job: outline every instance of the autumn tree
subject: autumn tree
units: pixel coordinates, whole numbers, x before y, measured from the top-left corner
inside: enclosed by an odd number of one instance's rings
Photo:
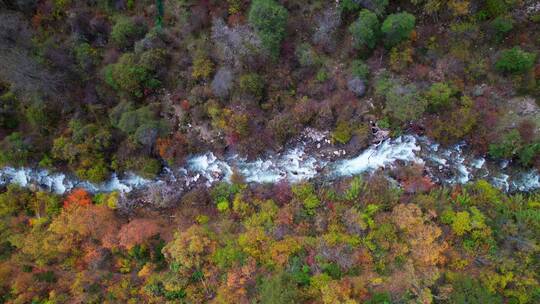
[[[87,197],[83,195],[81,199],[68,203],[69,207],[64,209],[60,215],[53,220],[48,229],[53,238],[51,241],[60,252],[68,253],[79,248],[83,243],[90,242],[96,242],[102,246],[107,248],[111,248],[117,244],[118,222],[113,210],[105,206],[93,205],[86,201]]]
[[[109,167],[105,153],[111,148],[112,142],[112,134],[108,127],[92,123],[86,123],[80,120],[74,119],[69,122],[69,128],[65,134],[53,140],[52,155],[55,160],[66,161],[75,172],[79,178],[98,183],[103,181],[109,177]]]
[[[14,215],[28,207],[28,203],[30,202],[31,198],[31,194],[26,190],[15,184],[11,184],[7,186],[6,192],[0,193],[0,217],[10,215]]]
[[[84,189],[82,188],[76,188],[68,194],[63,203],[64,208],[67,209],[76,206],[88,206],[92,204],[92,200],[89,193]]]
[[[299,300],[299,291],[290,275],[286,273],[278,273],[265,280],[262,280],[260,285],[258,287],[260,291],[260,297],[261,303],[265,304],[280,303],[294,303]]]
[[[225,304],[233,302],[235,303],[246,304],[250,303],[250,296],[248,293],[249,289],[253,287],[255,283],[254,275],[257,269],[257,265],[255,259],[250,259],[245,265],[231,269],[226,275],[226,280],[224,280],[218,289],[216,297],[213,301],[213,303],[220,304]]]
[[[433,266],[444,260],[442,254],[447,247],[446,243],[437,241],[442,234],[442,230],[438,226],[426,222],[425,216],[420,208],[414,204],[400,204],[393,209],[392,214],[392,218],[395,224],[407,234],[407,240],[409,244],[412,257],[419,266]]]
[[[212,239],[208,229],[198,225],[194,225],[184,231],[176,233],[174,239],[163,248],[163,253],[170,262],[175,263],[180,266],[183,271],[187,271],[189,273],[196,270],[201,270],[207,262],[208,255],[209,255],[215,250],[216,242]]]
[[[28,139],[24,138],[24,135],[19,132],[14,132],[9,135],[3,138],[0,142],[0,165],[4,166],[8,165],[21,166],[25,164],[29,159],[32,154],[32,149],[30,143]]]
[[[129,249],[138,244],[142,244],[150,238],[154,236],[159,234],[161,228],[156,220],[148,219],[134,219],[120,228],[118,237],[119,245]]]

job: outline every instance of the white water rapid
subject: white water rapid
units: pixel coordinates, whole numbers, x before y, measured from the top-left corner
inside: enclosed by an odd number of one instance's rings
[[[327,134],[317,132],[316,136],[305,136],[293,147],[281,153],[275,153],[253,161],[249,161],[236,155],[220,159],[210,152],[189,158],[185,167],[173,170],[168,169],[156,180],[148,180],[131,173],[119,177],[115,174],[106,183],[96,184],[80,180],[62,173],[50,172],[44,169],[16,168],[7,167],[0,170],[0,185],[15,184],[25,187],[32,187],[62,194],[74,188],[81,187],[93,192],[106,192],[117,191],[126,192],[172,181],[183,187],[192,185],[198,182],[204,182],[208,186],[217,181],[224,180],[229,182],[234,170],[243,176],[246,182],[255,183],[275,183],[285,179],[292,183],[315,178],[336,178],[356,175],[394,166],[398,163],[421,163],[432,179],[443,184],[463,184],[475,179],[483,178],[504,191],[532,191],[540,188],[540,174],[534,170],[523,172],[516,169],[504,162],[500,164],[481,158],[476,158],[463,151],[467,147],[462,143],[444,149],[424,137],[408,135],[386,140],[379,144],[371,146],[353,158],[345,158],[346,151],[335,149],[326,138]]]

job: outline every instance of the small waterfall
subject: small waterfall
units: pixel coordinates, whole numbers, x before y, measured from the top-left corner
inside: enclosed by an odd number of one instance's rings
[[[366,172],[370,172],[383,167],[390,166],[397,161],[423,163],[423,160],[417,157],[416,152],[420,151],[421,147],[418,145],[415,137],[409,135],[407,136],[402,136],[395,139],[390,139],[385,141],[378,145],[373,146],[367,149],[358,156],[354,158],[338,161],[333,167],[331,171],[331,175],[337,177],[357,175]]]

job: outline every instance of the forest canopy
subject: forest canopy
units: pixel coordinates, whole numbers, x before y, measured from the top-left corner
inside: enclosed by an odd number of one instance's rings
[[[540,4],[529,0],[140,0],[0,0],[0,304],[114,303],[370,303],[517,304],[540,303],[540,195],[537,191],[505,193],[512,181],[508,175],[494,175],[502,167],[528,178],[532,190],[540,167]],[[487,173],[465,183],[443,183],[445,160],[428,159],[439,164],[433,168],[400,160],[368,173],[323,180],[324,166],[316,167],[312,179],[295,178],[274,183],[250,183],[233,163],[226,177],[215,172],[189,177],[193,183],[163,178],[188,167],[194,155],[202,155],[198,165],[210,167],[208,158],[252,161],[271,170],[272,157],[308,141],[305,134],[322,135],[313,149],[295,150],[303,162],[318,152],[327,163],[359,154],[388,140],[411,134],[432,144],[433,149],[447,149],[458,165],[464,165],[459,153],[466,150]],[[154,182],[148,187],[116,187],[125,176]],[[42,182],[46,173],[72,182],[68,186]],[[23,175],[8,179],[8,171],[32,174],[43,183],[29,183]],[[66,190],[53,194],[53,185]],[[283,165],[293,168],[296,158]]]

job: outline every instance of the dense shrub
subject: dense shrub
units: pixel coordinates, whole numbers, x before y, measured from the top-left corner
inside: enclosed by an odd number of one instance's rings
[[[261,283],[258,287],[260,294],[261,301],[259,302],[262,304],[287,303],[297,303],[300,298],[300,293],[291,275],[287,273],[279,273],[269,278],[261,280]]]
[[[120,92],[129,96],[142,97],[147,88],[152,89],[156,88],[160,85],[160,81],[155,78],[151,70],[147,69],[145,66],[141,65],[136,55],[132,53],[125,53],[120,58],[117,63],[111,64],[105,67],[104,72],[104,76],[106,83],[115,89],[120,91]]]
[[[530,70],[533,66],[536,58],[535,54],[524,51],[519,47],[514,47],[514,48],[502,51],[500,56],[496,63],[495,62],[495,67],[498,71],[508,73],[522,73]]]
[[[156,72],[165,66],[167,59],[167,53],[165,49],[159,48],[153,48],[143,52],[139,54],[138,64],[142,67],[149,71]]]
[[[386,8],[389,3],[389,0],[340,0],[339,3],[339,7],[342,11],[347,12],[354,12],[358,11],[362,7],[374,12],[378,15],[384,14]]]
[[[77,177],[83,180],[87,180],[94,183],[100,183],[105,181],[109,176],[111,172],[107,163],[102,159],[96,157],[91,160],[84,160],[80,165],[80,167],[74,169],[75,173],[76,173]]]
[[[533,143],[524,146],[518,153],[518,159],[521,165],[526,166],[532,166],[535,160],[536,159],[540,157],[540,141],[537,142]]]
[[[369,73],[369,67],[361,60],[354,60],[351,65],[351,73],[352,75],[361,79],[364,80],[368,79]]]
[[[193,62],[193,66],[192,75],[195,79],[206,79],[210,77],[214,70],[214,64],[210,59],[205,56],[201,54],[200,54],[195,57],[195,58]]]
[[[354,44],[356,48],[367,47],[371,49],[375,47],[379,36],[379,31],[380,25],[377,16],[373,12],[364,9],[360,12],[357,20],[349,27],[349,31],[352,35]]]
[[[453,93],[452,89],[445,83],[440,82],[432,84],[428,91],[425,94],[428,101],[428,106],[431,111],[438,111],[446,108],[450,106],[450,100]]]
[[[142,38],[146,32],[147,28],[145,24],[141,22],[138,22],[131,18],[125,17],[119,17],[116,21],[111,31],[110,36],[111,41],[119,48],[126,48],[131,47],[136,40]]]
[[[384,98],[385,102],[385,107],[384,111],[393,118],[400,123],[403,123],[412,120],[417,119],[420,115],[424,113],[427,103],[424,98],[421,98],[416,86],[413,84],[402,84],[401,81],[393,78],[388,75],[382,75],[377,81],[375,88],[375,94]]]
[[[157,159],[149,157],[139,157],[129,162],[126,169],[131,170],[138,172],[142,176],[146,178],[155,178],[160,171],[162,167],[161,163]]]
[[[49,104],[44,100],[40,98],[33,98],[25,103],[23,112],[25,121],[27,123],[35,130],[39,132],[44,133],[51,130],[55,123],[54,119],[56,115],[55,111],[49,107]]]
[[[489,146],[489,156],[496,158],[504,158],[508,159],[517,158],[523,166],[530,166],[537,157],[540,157],[540,141],[534,139],[526,138],[529,137],[515,129],[512,129],[500,135],[498,139],[492,142]]]
[[[124,132],[129,135],[137,142],[144,146],[151,147],[156,139],[161,135],[164,135],[167,129],[165,122],[160,120],[158,115],[155,103],[147,106],[136,109],[127,110],[122,112],[117,123],[114,125]]]
[[[328,80],[329,76],[327,70],[323,67],[321,67],[317,72],[315,76],[315,79],[319,82],[323,82],[327,80]]]
[[[8,91],[3,93],[0,88],[0,128],[12,129],[17,127],[19,123],[18,114],[18,106],[19,102],[15,95],[12,91]]]
[[[406,12],[401,13],[393,14],[388,16],[385,20],[382,25],[381,30],[384,36],[385,46],[389,48],[396,45],[401,42],[409,38],[415,26],[415,22],[416,18],[412,15]]]
[[[499,158],[512,158],[517,152],[522,144],[520,136],[518,130],[512,130],[502,136],[496,143],[492,143],[489,147],[489,153],[492,157]]]
[[[469,97],[463,96],[458,107],[451,110],[445,110],[444,115],[439,115],[431,122],[429,124],[427,128],[427,133],[438,141],[444,144],[449,144],[457,141],[463,138],[472,132],[477,122],[477,115],[472,107],[472,102]]]
[[[106,126],[100,127],[96,124],[86,124],[79,120],[71,120],[69,124],[69,133],[59,137],[54,140],[51,152],[54,159],[66,162],[75,172],[79,178],[96,182],[101,182],[107,178],[110,173],[105,154],[112,145],[112,136],[110,131]]]
[[[22,166],[26,165],[29,158],[31,154],[31,146],[29,142],[24,138],[22,134],[18,132],[15,132],[5,137],[0,143],[0,165],[4,166],[8,165],[17,166]]]
[[[453,291],[450,295],[449,299],[451,303],[462,304],[474,304],[491,303],[496,304],[503,303],[501,297],[492,293],[483,286],[478,280],[467,277],[463,275],[457,275],[452,284]]]
[[[386,293],[375,293],[369,300],[364,303],[366,304],[383,304],[392,303],[391,300],[391,296],[389,293],[385,292]]]
[[[19,186],[14,184],[9,184],[6,188],[0,195],[0,216],[3,217],[9,215],[15,215],[21,211],[30,209],[28,205],[31,195],[29,191]]]
[[[484,6],[485,4],[485,9],[490,16],[492,17],[496,17],[502,15],[506,13],[508,9],[508,5],[506,1],[504,0],[486,0]]]
[[[406,41],[395,46],[391,48],[390,53],[390,66],[391,70],[398,72],[404,71],[409,65],[413,63],[413,54],[414,50],[410,43]]]
[[[75,48],[75,56],[79,66],[82,71],[87,72],[96,64],[98,63],[98,51],[88,43],[84,42],[79,44]]]
[[[352,12],[357,11],[360,9],[360,5],[357,0],[341,0],[343,1],[339,1],[339,9],[345,12]]]
[[[285,28],[289,14],[285,8],[273,0],[254,0],[251,5],[248,18],[250,23],[256,31],[260,38],[264,47],[268,50],[272,57],[278,58],[281,42],[285,36]]]
[[[492,21],[490,25],[493,30],[495,33],[495,37],[497,41],[501,41],[513,28],[514,21],[511,18],[499,16]]]
[[[304,207],[310,214],[314,214],[315,210],[320,204],[320,200],[315,193],[315,189],[311,183],[305,182],[304,183],[295,185],[292,187],[292,191],[297,199],[302,203]]]
[[[241,76],[239,81],[239,85],[242,92],[252,95],[258,99],[262,97],[264,86],[263,78],[255,73],[246,74]]]
[[[352,131],[351,127],[349,123],[345,121],[341,121],[337,124],[336,128],[332,134],[332,138],[338,143],[342,144],[346,144],[351,139],[352,135]]]

